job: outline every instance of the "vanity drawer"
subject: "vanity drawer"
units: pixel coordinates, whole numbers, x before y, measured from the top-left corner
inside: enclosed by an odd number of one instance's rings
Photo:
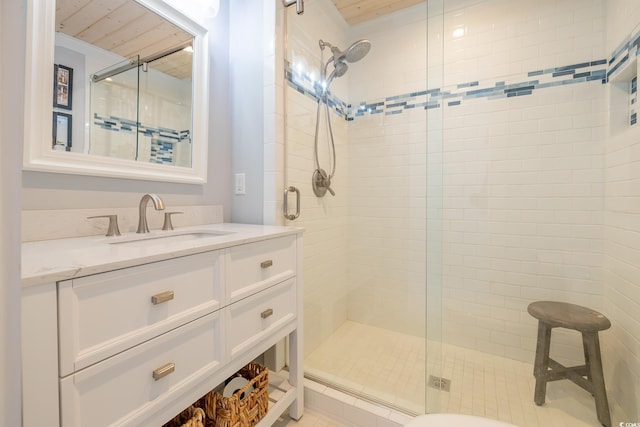
[[[294,277],[286,281],[245,299],[226,308],[229,318],[228,348],[230,352],[230,357],[234,358],[249,348],[254,346],[274,332],[296,318],[296,281]]]
[[[229,257],[227,282],[227,302],[232,303],[289,278],[296,274],[296,236],[286,236],[278,238],[232,247],[229,251]]]
[[[221,318],[220,311],[203,317],[99,363],[60,380],[60,400],[62,425],[66,427],[73,426],[82,427],[86,426],[127,425],[126,419],[144,417],[147,412],[156,410],[166,404],[171,395],[184,390],[217,370],[223,362],[224,353]]]
[[[221,284],[220,251],[215,251],[138,266],[58,283],[60,367],[61,377],[91,365],[220,308]]]

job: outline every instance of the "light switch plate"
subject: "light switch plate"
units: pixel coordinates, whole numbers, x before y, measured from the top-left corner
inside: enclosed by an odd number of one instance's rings
[[[246,193],[246,177],[244,173],[236,173],[235,176],[235,194],[238,195],[245,195]]]

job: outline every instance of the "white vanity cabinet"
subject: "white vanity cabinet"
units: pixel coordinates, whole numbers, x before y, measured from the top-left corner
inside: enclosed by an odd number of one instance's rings
[[[162,408],[154,408],[156,399],[166,400],[175,390],[189,386],[190,382],[200,376],[210,375],[220,368],[222,359],[220,350],[221,324],[219,313],[212,313],[203,317],[82,370],[60,379],[60,391],[61,425],[66,426],[80,426],[117,425],[125,424],[124,418],[147,406],[155,411]],[[142,411],[137,417],[136,425],[152,425],[144,423],[145,415]]]
[[[204,253],[58,282],[60,376],[64,377],[134,346],[221,308],[221,284],[220,250]]]
[[[289,385],[283,389],[282,398],[276,402],[261,425],[270,425],[289,406],[291,417],[298,418],[302,415],[302,400],[301,281],[301,234],[297,232],[276,236],[264,235],[236,242],[230,239],[226,245],[216,244],[181,252],[174,249],[170,258],[146,263],[149,257],[141,257],[139,266],[129,260],[126,268],[107,267],[97,273],[23,287],[22,307],[23,371],[23,425],[75,427],[111,425],[152,426],[161,425],[287,335],[290,343]]]

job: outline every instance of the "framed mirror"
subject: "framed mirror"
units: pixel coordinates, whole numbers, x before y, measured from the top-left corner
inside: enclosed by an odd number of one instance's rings
[[[208,34],[206,29],[162,0],[79,0],[35,0],[27,2],[27,28],[25,124],[24,170],[187,183],[206,183],[208,94]]]

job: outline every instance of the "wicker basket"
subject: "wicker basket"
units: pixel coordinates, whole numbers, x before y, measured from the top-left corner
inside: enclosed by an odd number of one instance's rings
[[[211,391],[204,398],[204,406],[207,419],[206,427],[253,427],[265,416],[268,410],[268,368],[256,363],[249,363],[235,375],[246,378],[250,382],[230,397],[223,397],[218,391]],[[252,386],[254,390],[242,399],[240,397]]]
[[[268,410],[268,368],[252,362],[240,370],[234,377],[241,376],[248,380],[248,384],[238,390],[230,397],[225,397],[217,391],[211,391],[197,401],[162,427],[253,427],[264,417]],[[253,386],[253,390],[250,394],[245,393]]]
[[[203,409],[198,407],[191,406],[179,414],[172,420],[168,423],[167,423],[162,427],[206,427],[206,417],[205,413]]]

